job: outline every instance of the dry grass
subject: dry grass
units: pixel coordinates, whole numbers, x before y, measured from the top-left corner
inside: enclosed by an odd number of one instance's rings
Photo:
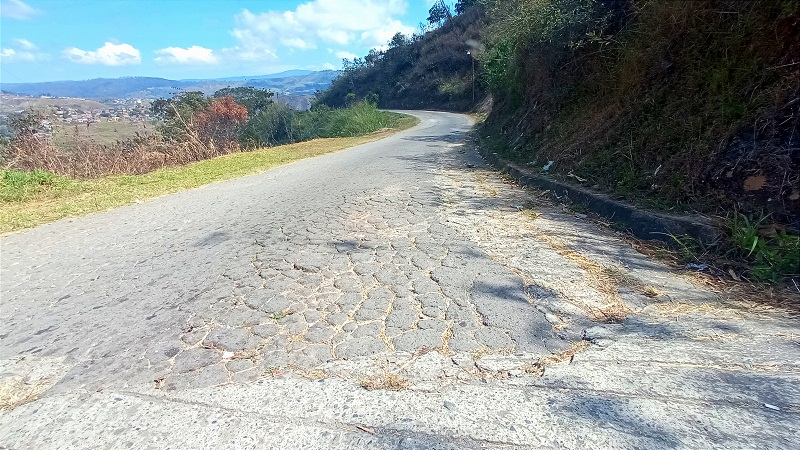
[[[722,310],[719,305],[714,305],[710,303],[695,303],[673,302],[669,302],[656,305],[656,308],[662,315],[671,317],[686,314],[710,314],[719,315]]]
[[[131,175],[148,173],[164,167],[178,166],[238,151],[238,143],[231,142],[224,145],[204,144],[198,141],[190,141],[177,143],[167,142],[154,135],[138,135],[133,138],[107,145],[102,145],[90,140],[76,139],[69,148],[57,145],[49,137],[37,135],[23,135],[15,138],[4,158],[4,167],[25,171],[44,170],[54,174],[76,178],[95,178],[106,175]]]
[[[20,376],[15,376],[6,378],[0,382],[0,410],[10,410],[22,405],[36,400],[45,391],[53,384],[48,380],[35,380],[29,381]]]
[[[627,287],[633,289],[637,292],[650,298],[654,298],[663,294],[656,288],[651,285],[645,284],[635,277],[624,272],[621,268],[615,266],[603,267],[603,275],[613,282],[619,287]]]
[[[55,177],[54,181],[31,196],[17,202],[0,202],[0,234],[22,230],[68,217],[74,217],[102,211],[212,183],[262,172],[280,165],[345,149],[384,138],[396,133],[400,129],[395,129],[358,137],[316,139],[299,143],[247,152],[229,154],[176,167],[166,167],[141,175],[115,175],[85,180],[66,177]],[[405,124],[404,128],[408,128],[417,122]]]
[[[409,384],[407,379],[395,372],[385,372],[378,375],[370,377],[366,377],[360,380],[360,385],[366,389],[371,390],[391,390],[395,391],[407,389]]]
[[[68,372],[68,367],[62,364],[62,358],[18,357],[12,360],[5,360],[0,363],[3,374],[0,378],[0,411],[13,409],[21,405],[35,401],[61,379]]]
[[[53,141],[58,147],[66,149],[73,149],[83,142],[92,142],[101,145],[112,145],[117,142],[127,140],[143,134],[151,134],[156,131],[155,125],[139,121],[101,121],[92,123],[88,127],[84,124],[71,124],[57,123],[53,125]]]
[[[554,238],[540,234],[538,238],[545,242],[560,255],[584,270],[587,283],[593,288],[603,295],[605,306],[601,308],[596,308],[585,305],[581,306],[590,313],[596,321],[612,323],[622,322],[632,311],[624,303],[618,292],[621,283],[629,282],[630,277],[617,270],[607,268],[589,259],[582,254],[570,248],[564,243]]]
[[[523,369],[526,373],[541,376],[543,375],[546,366],[566,362],[571,362],[574,356],[589,347],[590,343],[587,341],[583,340],[578,342],[573,343],[570,348],[562,352],[544,357],[533,364],[529,364],[523,367]]]

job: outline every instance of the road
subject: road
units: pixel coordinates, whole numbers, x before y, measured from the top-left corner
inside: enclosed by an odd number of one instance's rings
[[[304,160],[262,173],[76,219],[67,219],[1,238],[0,365],[0,448],[400,448],[796,448],[800,440],[800,335],[796,311],[729,300],[636,251],[611,230],[547,200],[544,194],[516,187],[488,168],[464,139],[472,124],[465,115],[415,111],[422,124],[386,139],[325,156]]]

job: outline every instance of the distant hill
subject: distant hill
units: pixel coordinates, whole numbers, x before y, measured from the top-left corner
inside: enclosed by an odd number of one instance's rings
[[[16,112],[33,109],[34,110],[41,110],[49,108],[53,109],[60,108],[70,108],[78,110],[89,111],[108,108],[108,106],[93,100],[70,98],[44,98],[23,96],[4,94],[0,94],[0,117]]]
[[[218,80],[231,81],[240,81],[251,80],[270,79],[291,77],[304,76],[309,75],[315,72],[308,70],[290,70],[286,71],[273,74],[264,75],[229,77],[221,78]],[[191,81],[189,80],[183,80],[186,81]],[[190,80],[193,81],[198,81],[196,80]]]
[[[321,71],[315,72],[296,70],[267,75],[198,80],[174,80],[150,77],[129,77],[109,79],[103,78],[79,81],[62,81],[35,83],[1,83],[0,88],[4,93],[32,96],[70,97],[101,100],[112,98],[141,98],[145,99],[166,98],[179,91],[200,91],[209,94],[226,87],[250,86],[272,90],[280,95],[295,96],[309,96],[320,90],[325,90],[340,73],[336,71]]]

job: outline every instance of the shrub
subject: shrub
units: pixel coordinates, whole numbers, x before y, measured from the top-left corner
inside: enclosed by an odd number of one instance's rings
[[[213,100],[209,106],[196,114],[193,125],[200,140],[207,146],[216,147],[218,152],[222,153],[238,149],[238,139],[239,131],[248,119],[248,112],[247,107],[237,104],[231,96],[226,96]]]

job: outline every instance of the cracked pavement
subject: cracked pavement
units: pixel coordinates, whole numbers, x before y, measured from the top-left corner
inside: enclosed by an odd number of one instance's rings
[[[0,448],[566,448],[795,448],[800,439],[800,352],[797,311],[747,305],[725,298],[641,254],[613,232],[551,202],[541,193],[516,187],[488,168],[465,141],[471,123],[466,116],[417,111],[421,125],[383,140],[241,178],[81,218],[64,220],[2,238],[0,325]]]

